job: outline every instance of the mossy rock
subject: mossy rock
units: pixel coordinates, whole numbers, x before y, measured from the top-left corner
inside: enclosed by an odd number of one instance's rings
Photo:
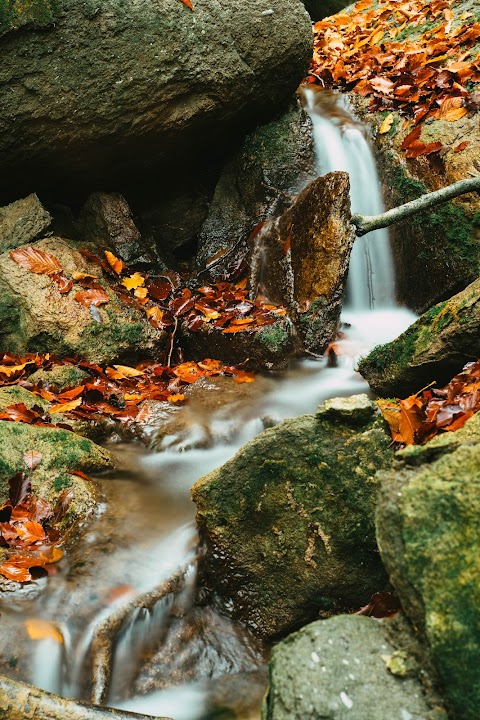
[[[353,408],[350,416],[345,408],[322,407],[317,416],[309,415],[286,421],[262,434],[242,448],[232,460],[203,478],[191,490],[198,510],[197,520],[207,548],[205,570],[212,585],[225,599],[233,601],[234,612],[260,636],[276,636],[317,617],[319,612],[327,614],[363,605],[375,591],[385,586],[386,580],[376,547],[374,528],[374,511],[378,484],[375,478],[376,469],[388,467],[394,457],[381,420],[371,403],[365,398],[368,407]]]
[[[89,373],[81,368],[68,364],[63,365],[54,365],[48,369],[40,369],[30,375],[28,380],[35,385],[39,385],[55,392],[60,392],[81,385],[84,380],[89,377]]]
[[[61,14],[61,4],[59,0],[0,0],[0,36],[13,30],[17,30],[24,27],[37,28],[44,28],[54,24]]]
[[[113,459],[107,451],[87,439],[67,430],[6,421],[0,421],[0,502],[4,502],[8,497],[8,479],[20,471],[25,472],[24,453],[31,450],[41,453],[42,458],[40,463],[31,474],[32,488],[35,493],[54,505],[62,491],[67,487],[73,487],[76,494],[62,523],[63,528],[68,528],[75,522],[86,517],[96,506],[96,494],[95,485],[69,473],[74,470],[89,472],[97,472],[113,467]]]
[[[446,301],[435,306],[424,314],[394,341],[374,348],[368,356],[360,361],[359,370],[375,392],[382,396],[406,397],[435,381],[439,387],[445,384],[469,362],[480,358],[480,280],[476,280],[463,291]]]
[[[50,406],[49,402],[18,385],[14,385],[0,388],[0,412],[2,412],[9,406],[23,403],[27,408],[32,409],[35,405],[47,411]]]
[[[480,509],[480,427],[478,416],[474,416],[461,431],[436,438],[417,450],[409,449],[398,453],[399,464],[389,472],[380,474],[382,483],[377,512],[377,534],[380,550],[391,580],[412,623],[422,631],[428,644],[432,662],[443,682],[452,717],[461,720],[477,719],[480,700],[480,684],[477,679],[480,660],[480,573],[478,562],[480,547],[478,520]]]

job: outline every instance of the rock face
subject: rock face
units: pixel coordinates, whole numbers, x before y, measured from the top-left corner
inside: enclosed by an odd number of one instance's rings
[[[271,301],[286,305],[293,313],[303,346],[310,352],[321,353],[335,335],[338,325],[348,268],[349,259],[355,236],[351,220],[348,173],[337,172],[318,178],[309,184],[292,205],[278,220],[260,232],[256,241],[257,246],[253,256],[250,285],[257,288]]]
[[[382,557],[404,608],[414,625],[422,630],[427,640],[432,661],[443,682],[452,717],[464,720],[473,720],[478,717],[480,686],[478,682],[478,668],[480,660],[480,628],[478,611],[480,595],[478,516],[480,509],[480,417],[477,413],[461,430],[435,438],[424,446],[408,448],[397,455],[401,462],[391,471],[383,474],[377,514],[377,535]]]
[[[480,280],[476,280],[463,291],[450,299],[433,307],[396,339],[390,343],[377,347],[364,359],[359,362],[359,370],[375,392],[380,395],[405,397],[434,381],[441,387],[460,371],[467,362],[477,360],[480,355]]]
[[[233,601],[234,612],[259,635],[273,637],[323,614],[359,606],[385,584],[384,571],[377,554],[373,523],[377,483],[374,477],[377,468],[388,467],[392,459],[392,451],[374,406],[362,395],[351,408],[343,398],[320,406],[318,413],[286,421],[262,434],[242,448],[232,460],[200,480],[191,491],[198,510],[197,518],[207,549],[205,567],[208,579],[225,598]]]
[[[301,0],[277,0],[273,13],[267,0],[233,0],[226,4],[213,0],[198,2],[193,11],[181,2],[163,0],[126,3],[121,0],[105,0],[95,3],[72,0],[37,0],[31,19],[32,0],[19,0],[13,9],[3,10],[0,20],[2,62],[0,80],[5,91],[0,114],[0,152],[2,156],[0,195],[18,197],[24,186],[55,189],[59,198],[71,187],[91,187],[93,176],[98,187],[134,187],[140,173],[144,175],[148,168],[162,168],[162,175],[178,166],[179,153],[185,158],[199,148],[209,154],[218,147],[220,126],[226,144],[248,121],[271,112],[296,89],[308,66],[312,44],[310,20]],[[23,32],[8,31],[24,24]]]
[[[69,293],[61,295],[56,284],[46,275],[35,274],[19,265],[6,253],[0,256],[0,349],[22,355],[28,351],[49,352],[67,356],[78,353],[83,359],[102,364],[142,353],[150,356],[163,347],[166,334],[153,328],[139,311],[121,302],[102,277],[102,272],[99,266],[87,261],[68,241],[55,237],[35,243],[34,247],[54,255],[60,262],[66,276],[71,278],[73,272],[83,272],[91,274],[98,278],[109,298],[107,303],[96,309],[96,320],[88,308],[73,299],[76,293],[85,289],[75,284]]]
[[[304,0],[304,5],[314,21],[335,14],[347,6],[346,0]]]
[[[277,215],[291,204],[293,196],[297,195],[316,175],[313,141],[310,120],[295,99],[288,111],[272,122],[260,126],[247,137],[242,147],[227,164],[217,184],[207,217],[200,234],[196,265],[202,268],[208,265],[210,259],[222,252],[227,252],[235,247],[242,240],[246,241],[252,231],[260,222]]]
[[[50,215],[40,202],[37,196],[33,193],[27,197],[16,201],[7,206],[0,209],[0,254],[33,241],[49,227],[52,219]]]
[[[350,718],[357,720],[406,720],[412,718],[420,720],[443,720],[447,716],[432,710],[417,676],[419,670],[414,659],[409,657],[397,644],[392,644],[388,625],[392,624],[392,620],[380,621],[354,615],[344,615],[313,623],[293,634],[274,647],[270,667],[270,688],[264,704],[262,716],[263,720],[346,720]],[[386,667],[393,657],[404,660],[406,676],[395,675]]]

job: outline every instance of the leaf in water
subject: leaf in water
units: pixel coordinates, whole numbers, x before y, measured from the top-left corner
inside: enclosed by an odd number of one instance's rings
[[[122,260],[113,255],[110,251],[106,250],[104,253],[106,259],[109,265],[114,271],[118,276],[122,272],[125,266]]]
[[[38,274],[55,275],[62,272],[62,267],[58,259],[54,256],[42,250],[30,246],[17,249],[9,252],[10,257],[19,265],[32,272]]]
[[[77,293],[74,297],[75,300],[86,307],[94,306],[97,307],[108,302],[109,298],[107,294],[101,289],[88,289],[90,290],[81,291]]]
[[[20,472],[9,479],[8,483],[9,485],[9,498],[13,508],[20,504],[28,497],[31,492],[31,482],[29,477],[24,472]]]
[[[41,462],[42,458],[42,454],[35,450],[29,450],[24,453],[24,462],[28,469],[32,472]]]
[[[30,639],[35,640],[41,640],[48,639],[60,644],[64,642],[63,636],[56,626],[48,621],[40,618],[30,618],[25,621],[25,626]]]

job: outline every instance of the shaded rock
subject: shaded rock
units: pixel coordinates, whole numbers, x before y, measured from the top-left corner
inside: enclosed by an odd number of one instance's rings
[[[421,312],[464,288],[480,274],[480,197],[473,192],[420,213],[391,226],[389,230],[396,271],[396,292],[398,301],[417,312]],[[446,152],[436,164],[431,156],[421,156],[415,159],[406,159],[405,152],[400,146],[411,128],[403,128],[403,118],[394,112],[394,121],[388,134],[376,135],[385,116],[383,112],[369,113],[368,108],[369,99],[352,94],[350,98],[356,112],[365,123],[370,126],[375,137],[375,150],[387,208],[394,207],[479,172],[480,138],[478,115],[467,116],[455,122],[440,120],[430,121],[422,126],[421,141],[427,143],[441,141]],[[455,14],[470,10],[469,2],[460,2],[455,5]],[[468,147],[460,153],[453,150],[463,141],[468,141]],[[406,37],[413,39],[410,31]]]
[[[33,241],[43,232],[48,228],[52,220],[50,215],[40,202],[36,194],[33,193],[27,197],[12,203],[6,207],[0,208],[0,253],[20,247]]]
[[[68,364],[62,365],[54,365],[50,368],[37,370],[28,377],[28,382],[59,393],[76,386],[81,385],[84,380],[89,377],[89,373],[82,369],[74,365]]]
[[[345,720],[350,717],[356,720],[448,720],[440,707],[434,708],[425,694],[419,678],[421,674],[415,658],[406,653],[398,637],[391,639],[391,620],[377,621],[371,618],[352,615],[343,615],[310,624],[291,635],[274,647],[270,667],[270,687],[264,703],[262,720]],[[403,668],[408,662],[410,670],[394,674],[388,667],[395,669],[391,660],[403,657]]]
[[[0,255],[0,348],[21,355],[28,351],[48,352],[66,356],[78,353],[82,358],[101,364],[107,364],[115,359],[132,357],[140,354],[153,355],[164,346],[166,334],[153,328],[145,319],[140,311],[121,302],[103,278],[101,268],[85,259],[67,240],[51,238],[35,243],[34,247],[51,253],[59,260],[67,277],[71,277],[74,271],[85,272],[96,276],[109,298],[109,302],[97,308],[96,321],[89,309],[73,299],[76,293],[85,289],[75,283],[69,294],[60,294],[58,287],[48,276],[32,273],[14,262],[8,253]]]
[[[107,250],[111,251],[118,256],[128,265],[140,262],[151,263],[153,259],[150,249],[143,246],[141,234],[135,224],[131,211],[125,198],[120,193],[109,193],[99,192],[91,195],[81,210],[79,218],[79,233],[83,240],[91,244],[102,251]]]
[[[298,197],[292,206],[273,223],[260,232],[253,257],[250,284],[252,288],[257,287],[270,301],[286,305],[295,321],[302,346],[312,353],[321,353],[336,334],[348,270],[349,259],[355,236],[351,220],[348,174],[343,172],[330,173],[311,182]]]
[[[161,0],[154,3],[126,3],[121,0],[102,0],[96,3],[80,3],[75,0],[37,1],[43,21],[31,24],[22,32],[7,32],[2,38],[2,63],[0,78],[5,90],[0,117],[0,149],[3,169],[0,193],[19,195],[23,187],[49,188],[60,200],[73,190],[91,188],[93,176],[98,187],[134,188],[152,170],[151,177],[169,184],[169,176],[181,166],[187,169],[195,154],[212,155],[217,149],[221,135],[224,147],[255,118],[270,113],[295,90],[307,69],[312,45],[310,21],[301,0],[278,0],[273,13],[262,14],[271,7],[267,0],[233,0],[226,5],[210,0],[198,4],[192,13],[183,3]],[[75,37],[75,53],[69,46]],[[7,17],[4,30],[12,25]]]
[[[291,204],[292,200],[316,175],[311,122],[295,98],[287,112],[268,124],[260,126],[247,137],[242,147],[227,164],[219,180],[209,207],[208,216],[200,232],[197,259],[197,267],[204,268],[212,259],[237,247],[240,241],[246,241],[252,231],[260,222],[277,215]]]
[[[384,396],[396,396],[405,397],[419,390],[434,381],[441,387],[460,371],[467,362],[477,360],[480,356],[480,280],[476,280],[463,291],[447,301],[434,306],[391,343],[376,347],[368,356],[359,362],[359,371],[377,394]]]
[[[76,470],[94,472],[107,469],[113,466],[112,458],[108,452],[87,439],[67,430],[26,424],[17,422],[0,421],[0,501],[2,505],[8,497],[8,479],[20,471],[25,471],[24,453],[33,449],[42,454],[41,464],[31,472],[32,490],[54,506],[61,492],[68,488],[73,488],[75,493],[73,500],[62,523],[62,527],[68,528],[75,522],[84,518],[93,510],[96,504],[96,486],[69,472]]]
[[[390,466],[393,454],[380,419],[376,413],[356,427],[343,423],[342,414],[335,414],[331,408],[315,416],[308,415],[285,421],[263,433],[242,448],[233,459],[200,480],[192,489],[201,536],[206,544],[205,570],[208,582],[231,603],[234,612],[259,635],[273,637],[323,614],[363,605],[375,591],[385,585],[386,578],[376,548],[373,515],[378,484],[374,476],[377,469]]]
[[[346,0],[303,0],[306,8],[313,20],[317,20],[334,14],[339,12],[349,4]]]
[[[480,688],[478,681],[478,666],[480,659],[480,631],[479,614],[480,590],[478,518],[480,506],[480,418],[476,414],[460,431],[435,438],[424,446],[399,452],[399,463],[389,472],[379,474],[382,482],[377,513],[377,536],[382,557],[405,610],[414,625],[420,629],[426,638],[432,662],[443,682],[452,717],[464,720],[474,720],[478,715]]]

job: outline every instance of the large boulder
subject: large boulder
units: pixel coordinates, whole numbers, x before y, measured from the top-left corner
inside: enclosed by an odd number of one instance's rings
[[[17,248],[34,241],[48,228],[52,220],[50,214],[41,204],[36,194],[33,193],[27,197],[16,201],[7,206],[0,208],[0,253]]]
[[[468,362],[477,360],[480,356],[480,280],[476,280],[463,291],[450,299],[435,306],[423,315],[395,340],[384,345],[376,347],[368,356],[360,361],[359,370],[376,393],[383,396],[397,396],[404,397],[435,381],[440,387],[447,383]]]
[[[381,421],[365,395],[327,401],[317,413],[286,421],[266,431],[242,448],[232,460],[203,478],[193,487],[192,494],[198,510],[197,518],[202,538],[206,544],[205,572],[209,583],[233,606],[234,612],[260,636],[276,636],[326,613],[359,606],[367,601],[373,593],[385,586],[385,575],[377,553],[374,529],[374,509],[378,486],[375,476],[376,469],[388,467],[394,456]]]
[[[421,673],[416,657],[411,653],[412,645],[405,622],[388,620],[379,621],[355,615],[344,615],[310,624],[287,638],[274,648],[270,665],[270,688],[263,707],[263,720],[347,720],[351,717],[355,720],[447,720],[440,706],[433,709],[431,699],[426,697],[420,681]],[[403,631],[393,640],[391,631],[392,624]]]
[[[1,56],[0,82],[4,91],[0,114],[1,194],[12,198],[32,187],[55,190],[60,198],[75,189],[91,188],[94,177],[96,189],[135,187],[149,169],[156,168],[156,179],[169,184],[171,171],[179,167],[179,154],[190,166],[193,152],[210,155],[216,151],[221,135],[225,147],[251,120],[273,112],[294,91],[309,65],[312,43],[310,20],[301,0],[277,0],[273,9],[267,0],[233,0],[225,4],[214,0],[197,0],[193,10],[177,0],[138,1],[104,0],[95,3],[72,0],[36,0],[33,17],[31,0],[17,0],[0,14]]]
[[[14,261],[8,252],[0,256],[0,350],[12,352],[21,355],[29,351],[55,353],[60,356],[80,355],[83,359],[102,364],[107,364],[117,359],[127,359],[140,354],[152,356],[165,346],[166,333],[154,329],[139,310],[120,301],[103,277],[101,267],[87,260],[69,241],[54,237],[36,242],[32,247],[52,254],[58,259],[67,278],[71,278],[75,271],[94,275],[108,296],[108,302],[95,309],[95,313],[75,300],[76,293],[85,290],[82,286],[75,283],[69,293],[61,294],[58,287],[48,275],[32,273]]]
[[[423,446],[407,448],[398,454],[399,464],[389,472],[383,474],[377,514],[377,535],[381,554],[403,606],[413,624],[423,632],[429,647],[432,662],[443,682],[452,717],[462,720],[473,720],[478,717],[480,698],[480,685],[478,681],[478,668],[480,660],[480,575],[478,563],[480,548],[478,525],[480,506],[480,415],[476,414],[460,431],[439,436]]]

